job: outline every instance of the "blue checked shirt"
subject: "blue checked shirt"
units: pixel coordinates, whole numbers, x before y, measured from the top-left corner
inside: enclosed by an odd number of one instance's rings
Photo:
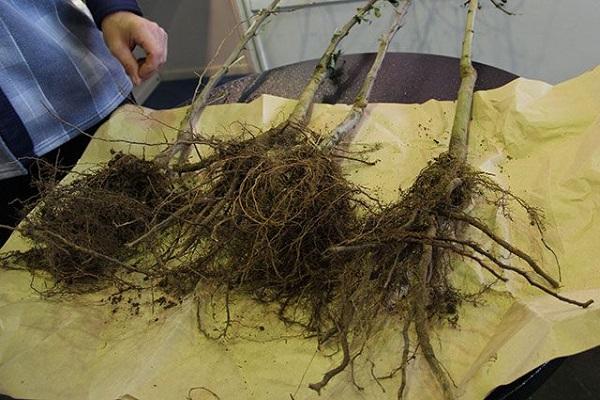
[[[140,12],[135,0],[87,0],[87,6],[94,20],[72,0],[0,0],[0,180],[26,174],[28,160],[44,155],[78,135],[79,129],[84,130],[98,123],[123,102],[132,89],[132,84],[120,63],[112,57],[104,42],[98,27],[104,16],[117,11]]]

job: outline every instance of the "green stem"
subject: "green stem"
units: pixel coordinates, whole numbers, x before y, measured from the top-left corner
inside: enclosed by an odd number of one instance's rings
[[[472,64],[472,44],[474,33],[474,26],[476,14],[478,7],[478,0],[470,0],[464,36],[460,66],[461,83],[458,94],[456,106],[456,111],[451,136],[449,148],[449,154],[462,162],[466,162],[468,151],[469,125],[471,118],[474,88],[477,78],[477,73]]]

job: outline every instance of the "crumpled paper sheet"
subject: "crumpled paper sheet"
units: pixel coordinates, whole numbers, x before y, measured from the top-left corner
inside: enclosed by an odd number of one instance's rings
[[[210,340],[198,333],[195,304],[191,301],[167,310],[143,311],[139,317],[100,303],[98,296],[43,300],[31,290],[29,273],[4,270],[0,272],[0,393],[31,399],[115,399],[127,395],[139,399],[215,399],[209,390],[223,399],[309,399],[319,398],[306,384],[319,381],[324,372],[339,362],[340,353],[328,358],[332,349],[317,350],[315,340],[299,338],[298,332],[285,329],[270,308],[245,299],[234,299],[232,337],[224,341]],[[519,79],[499,89],[476,93],[470,147],[470,161],[529,202],[544,209],[548,225],[547,240],[557,252],[561,263],[563,294],[579,300],[600,299],[599,247],[600,219],[600,67],[555,87],[541,82]],[[462,399],[481,399],[498,385],[508,383],[546,361],[600,345],[600,309],[596,303],[585,310],[561,302],[527,286],[515,274],[506,274],[510,282],[492,287],[477,306],[466,304],[461,308],[458,327],[437,327],[432,341],[438,356],[454,381]],[[343,163],[351,179],[373,190],[382,200],[394,201],[399,186],[406,189],[426,162],[446,148],[454,110],[452,102],[430,101],[421,105],[371,104],[352,145],[356,149],[379,142],[384,146],[369,157],[382,160],[374,167],[347,162]],[[112,148],[152,157],[161,146],[143,146],[133,142],[158,144],[175,136],[172,129],[183,116],[184,110],[155,111],[127,105],[102,127],[76,169],[84,169],[109,159]],[[400,325],[393,320],[356,361],[354,376],[362,391],[353,386],[350,369],[333,379],[320,396],[324,399],[395,399],[399,377],[378,382],[372,378],[370,361],[375,362],[374,375],[384,376],[400,363],[402,344]],[[218,135],[235,135],[243,125],[262,131],[284,118],[295,102],[265,95],[252,103],[213,106],[206,109],[200,122],[203,132]],[[498,233],[541,258],[547,270],[558,276],[555,259],[542,248],[518,211],[513,225],[483,207]],[[424,361],[419,357],[408,366],[408,399],[433,399],[442,397]],[[312,130],[326,132],[345,116],[348,106],[316,105],[311,123]],[[474,265],[458,265],[454,279],[462,287],[473,292],[489,281],[489,276]],[[212,322],[206,303],[201,310],[200,319],[206,329],[219,322],[220,314]],[[15,234],[2,250],[21,248],[27,245]]]

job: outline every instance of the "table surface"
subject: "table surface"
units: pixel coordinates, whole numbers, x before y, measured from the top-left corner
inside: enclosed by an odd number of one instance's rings
[[[443,100],[455,100],[460,83],[459,70],[459,60],[451,57],[411,53],[389,53],[385,58],[371,94],[369,101],[375,103],[422,103],[430,99]],[[249,102],[263,94],[292,98],[298,97],[312,73],[316,64],[315,60],[277,68],[262,73],[248,76],[226,83],[215,90],[211,97],[215,103]],[[337,78],[327,79],[321,86],[316,95],[316,102],[325,103],[352,103],[375,57],[374,53],[341,56],[338,65]],[[517,76],[509,72],[483,64],[475,63],[475,67],[478,72],[476,90],[483,90],[497,88],[517,78]]]
[[[430,99],[443,100],[455,100],[460,81],[459,74],[459,60],[451,57],[409,53],[389,53],[386,57],[370,98],[372,103],[422,103]],[[530,399],[535,400],[590,400],[600,398],[600,347],[587,352],[551,363],[537,369],[513,384],[500,388],[487,399],[504,400]],[[292,98],[297,98],[313,71],[316,61],[312,60],[278,68],[258,74],[250,75],[226,83],[216,88],[211,96],[211,103],[249,102],[263,94]],[[350,103],[351,104],[376,54],[341,55],[339,62],[340,68],[336,79],[328,79],[317,92],[316,101],[324,103]],[[485,90],[499,87],[517,78],[514,74],[487,65],[474,63],[479,76],[475,90]],[[0,400],[13,399],[0,394]]]

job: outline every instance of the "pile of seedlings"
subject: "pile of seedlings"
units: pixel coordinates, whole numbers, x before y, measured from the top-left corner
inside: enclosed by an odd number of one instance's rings
[[[328,318],[324,310],[333,297],[340,265],[323,256],[327,249],[342,241],[359,228],[358,208],[366,204],[362,198],[363,191],[346,179],[335,155],[331,156],[333,147],[352,130],[354,124],[344,123],[345,129],[337,133],[337,140],[322,144],[316,135],[307,128],[308,117],[316,91],[327,75],[330,62],[340,42],[354,26],[365,18],[378,1],[369,1],[363,8],[335,33],[292,113],[286,121],[264,133],[241,141],[228,142],[216,151],[214,155],[195,164],[184,165],[185,172],[197,168],[205,181],[208,197],[220,199],[197,215],[188,217],[206,229],[205,236],[197,233],[189,248],[201,248],[212,257],[211,263],[204,257],[195,269],[202,272],[203,277],[225,284],[229,290],[235,289],[250,294],[261,301],[278,302],[282,308],[280,315],[285,318],[287,305],[302,305],[310,317],[302,323],[310,331],[321,337],[328,335]],[[364,93],[368,93],[374,81],[374,74],[361,94],[359,106],[364,109]],[[389,40],[387,40],[374,66],[379,68]],[[404,14],[403,10],[395,20],[392,31],[396,32]]]
[[[370,0],[342,27],[336,31],[290,117],[283,123],[259,135],[248,134],[234,140],[224,141],[197,134],[194,129],[216,83],[239,57],[245,46],[268,16],[276,12],[280,1],[276,0],[258,14],[225,65],[196,97],[181,124],[177,141],[152,161],[119,155],[99,170],[82,174],[70,184],[53,186],[34,212],[29,215],[19,229],[24,237],[32,241],[31,251],[11,254],[14,259],[51,274],[58,286],[47,293],[91,291],[118,282],[120,290],[142,288],[134,282],[139,276],[158,284],[166,291],[179,296],[188,294],[201,277],[226,283],[228,287],[237,287],[262,299],[277,300],[287,303],[301,292],[304,300],[324,296],[315,303],[324,303],[333,289],[327,276],[334,273],[322,256],[326,249],[342,240],[358,227],[356,208],[363,203],[356,195],[362,191],[347,181],[330,151],[343,136],[338,128],[337,140],[326,145],[317,143],[319,137],[307,129],[308,116],[317,90],[328,74],[338,46],[354,26],[366,20],[380,0]],[[210,147],[211,154],[196,163],[186,162],[191,149],[200,144]],[[361,100],[351,113],[354,119],[365,106],[363,89]],[[120,273],[124,271],[137,273],[131,280]],[[380,66],[387,45],[376,62]],[[347,121],[345,131],[350,131],[353,126]],[[368,80],[372,87],[376,72]],[[137,186],[131,191],[129,182],[135,182]]]
[[[188,277],[174,288],[171,277],[180,269],[186,270],[181,276],[186,277],[188,263],[179,245],[187,231],[183,231],[183,223],[187,213],[194,213],[212,204],[212,200],[204,194],[204,183],[175,175],[164,163],[189,146],[185,139],[193,135],[192,127],[208,102],[210,92],[227,71],[238,59],[242,51],[268,17],[276,13],[280,0],[274,0],[269,6],[255,15],[240,42],[220,71],[212,77],[200,93],[195,94],[193,105],[182,122],[178,141],[153,160],[145,160],[131,155],[115,154],[110,162],[94,170],[77,174],[74,180],[67,184],[52,182],[39,182],[43,200],[26,207],[24,220],[17,230],[32,243],[29,251],[9,253],[7,260],[32,270],[48,272],[56,285],[41,293],[45,295],[90,292],[116,285],[119,293],[129,290],[141,290],[158,284],[169,288],[177,294],[187,294],[195,287]]]
[[[213,139],[193,130],[209,100],[209,93],[269,15],[277,12],[278,0],[258,14],[226,64],[197,97],[181,125],[177,141],[151,162],[118,153],[105,167],[53,188],[18,230],[34,244],[29,251],[11,254],[11,261],[48,271],[62,291],[96,290],[112,284],[122,289],[144,289],[130,274],[174,296],[187,296],[200,284],[245,294],[260,301],[278,304],[282,321],[300,325],[322,345],[338,345],[342,351],[342,362],[309,387],[320,393],[330,380],[350,366],[368,342],[386,324],[402,325],[404,345],[398,398],[403,397],[412,336],[447,400],[455,398],[453,383],[436,357],[431,341],[432,324],[455,314],[464,296],[451,279],[456,263],[466,259],[482,267],[499,281],[507,281],[506,272],[518,274],[531,285],[561,300],[584,308],[590,305],[557,294],[558,282],[543,270],[535,258],[496,235],[492,227],[467,212],[476,200],[507,211],[509,202],[524,210],[542,235],[543,231],[541,212],[498,185],[488,176],[467,163],[470,118],[476,74],[471,62],[471,50],[478,0],[470,0],[460,65],[461,81],[449,149],[430,162],[395,203],[382,205],[363,189],[348,181],[339,164],[349,153],[335,151],[359,124],[390,41],[403,23],[410,1],[389,0],[396,14],[389,31],[380,39],[378,54],[347,117],[329,135],[319,136],[306,127],[317,89],[326,78],[340,42],[356,24],[377,13],[379,0],[370,0],[334,35],[287,121],[260,134],[246,133],[233,140]],[[514,263],[501,258],[486,245],[469,238],[473,230],[483,234],[497,247],[514,256]],[[209,146],[207,155],[192,163],[187,160],[194,146]],[[303,310],[301,317],[288,309]]]

